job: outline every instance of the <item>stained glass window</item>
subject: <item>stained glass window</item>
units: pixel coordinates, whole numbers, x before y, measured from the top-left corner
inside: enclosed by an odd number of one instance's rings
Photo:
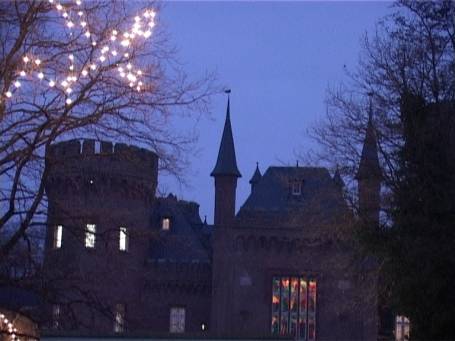
[[[273,277],[272,284],[271,334],[275,336],[292,336],[294,339],[311,341],[316,339],[316,308],[317,284],[315,280],[308,280],[307,278],[294,276],[282,276],[280,277]]]

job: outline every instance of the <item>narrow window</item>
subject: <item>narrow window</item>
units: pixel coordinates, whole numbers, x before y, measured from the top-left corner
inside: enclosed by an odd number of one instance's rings
[[[101,150],[101,142],[99,141],[95,141],[94,148],[94,153],[96,154],[100,154]]]
[[[123,333],[125,330],[125,305],[123,304],[117,304],[115,305],[114,318],[114,332],[117,333]]]
[[[62,234],[63,226],[61,225],[56,225],[54,228],[53,244],[53,248],[56,249],[61,248],[62,244]]]
[[[298,196],[296,195],[301,195],[301,182],[299,181],[293,181],[292,184],[292,195]]]
[[[52,326],[54,329],[58,329],[60,326],[60,314],[61,312],[60,305],[56,304],[55,303],[52,307]]]
[[[94,248],[95,246],[95,241],[96,225],[94,224],[88,224],[86,225],[85,240],[85,247],[88,248]]]
[[[404,316],[396,316],[395,333],[395,339],[396,341],[400,341],[409,340],[410,336],[410,319]]]
[[[119,250],[122,251],[128,251],[129,237],[128,239],[127,228],[125,227],[120,227],[119,238]]]
[[[273,336],[291,337],[298,340],[316,340],[316,281],[312,280],[308,280],[302,277],[283,276],[285,277],[274,277],[272,280],[272,288],[271,331]]]
[[[170,310],[170,332],[173,333],[183,333],[185,330],[185,308],[181,307],[172,307]]]
[[[170,218],[163,218],[162,221],[162,230],[168,231],[169,229],[170,231]]]

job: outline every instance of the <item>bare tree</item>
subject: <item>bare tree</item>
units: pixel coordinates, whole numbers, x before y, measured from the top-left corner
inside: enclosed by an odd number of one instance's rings
[[[175,115],[186,115],[205,112],[209,95],[214,91],[212,76],[208,75],[197,81],[189,80],[174,57],[174,52],[165,34],[160,28],[157,12],[160,7],[155,3],[129,3],[125,1],[20,1],[0,2],[0,180],[0,233],[13,226],[8,233],[3,233],[0,248],[1,259],[8,255],[22,237],[27,239],[36,221],[44,221],[42,217],[46,212],[44,182],[46,175],[44,167],[44,153],[49,144],[64,138],[89,136],[121,142],[131,142],[155,151],[159,155],[161,168],[176,175],[181,174],[184,153],[194,140],[192,136],[183,136],[173,132],[170,126]]]

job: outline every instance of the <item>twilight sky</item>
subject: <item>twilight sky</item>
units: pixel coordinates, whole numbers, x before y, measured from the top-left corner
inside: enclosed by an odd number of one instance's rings
[[[186,2],[167,2],[160,14],[160,24],[165,26],[173,43],[179,48],[178,56],[190,76],[201,78],[205,72],[215,71],[220,83],[232,89],[231,98],[231,118],[239,170],[242,174],[237,186],[237,210],[251,192],[249,182],[258,161],[262,173],[271,165],[296,164],[295,151],[317,147],[305,132],[325,113],[325,92],[328,86],[338,84],[344,77],[344,64],[349,69],[355,68],[360,51],[360,42],[365,32],[372,33],[378,19],[391,12],[391,2]],[[199,137],[196,147],[198,153],[190,158],[191,163],[187,178],[188,186],[179,186],[172,179],[160,178],[161,186],[181,198],[198,202],[202,220],[206,214],[209,223],[213,223],[214,195],[214,181],[209,175],[215,164],[224,123],[227,97],[222,95],[213,98],[210,117],[204,117],[197,122],[182,122],[181,129],[197,129]]]

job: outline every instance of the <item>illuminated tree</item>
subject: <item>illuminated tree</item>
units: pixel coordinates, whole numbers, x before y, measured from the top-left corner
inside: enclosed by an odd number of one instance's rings
[[[0,253],[2,259],[11,251],[21,238],[28,238],[31,228],[45,212],[44,199],[44,151],[52,142],[66,138],[91,137],[135,144],[154,150],[159,155],[162,168],[176,175],[182,170],[182,153],[193,140],[192,136],[184,136],[175,132],[170,128],[175,113],[201,113],[206,107],[208,97],[213,89],[210,75],[198,81],[189,81],[174,59],[165,35],[156,23],[159,16],[154,3],[147,3],[147,8],[139,8],[142,4],[123,1],[17,1],[0,2],[0,180],[0,232],[4,231],[1,242]]]

